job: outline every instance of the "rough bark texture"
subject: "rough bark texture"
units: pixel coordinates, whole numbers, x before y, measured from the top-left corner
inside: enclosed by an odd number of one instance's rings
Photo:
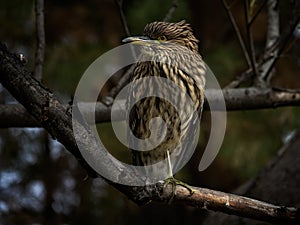
[[[237,89],[224,89],[223,92],[227,111],[240,110],[250,110],[264,108],[274,108],[286,106],[293,106],[300,105],[300,92],[293,90],[286,90],[275,88],[239,88]],[[25,108],[21,105],[14,104],[16,105],[0,105],[0,128],[13,127],[41,127],[42,125],[29,115]],[[99,102],[96,105],[95,117],[96,123],[107,122],[111,121],[111,107]],[[211,89],[206,90],[206,94],[215,103],[222,100],[217,93],[217,90]],[[118,119],[121,120],[125,119],[125,100],[119,102],[118,113]],[[81,103],[87,105],[83,108],[87,111],[82,112],[88,114],[94,113],[91,109],[91,104],[87,103]],[[210,110],[207,101],[205,101],[204,110]],[[225,109],[219,108],[217,103],[216,106],[213,110],[223,110]],[[69,107],[67,104],[63,107]]]
[[[236,193],[253,198],[262,200],[274,204],[283,204],[287,206],[293,205],[294,206],[300,207],[300,135],[300,131],[292,139],[292,140],[281,149],[276,157],[262,170],[258,176],[237,190]],[[270,224],[258,221],[230,215],[215,212],[211,212],[205,221],[205,225],[238,225],[242,224],[247,225],[257,225]]]

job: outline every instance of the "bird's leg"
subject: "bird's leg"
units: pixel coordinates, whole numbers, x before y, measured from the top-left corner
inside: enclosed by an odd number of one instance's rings
[[[178,180],[173,177],[172,166],[170,158],[169,150],[167,150],[167,154],[168,168],[169,176],[164,182],[163,188],[165,189],[166,188],[168,184],[172,184],[172,195],[168,203],[171,203],[176,193],[176,185],[180,185],[186,188],[190,191],[190,195],[192,195],[194,192],[194,190],[188,185],[183,182]]]
[[[173,175],[171,162],[170,157],[169,150],[167,150],[167,156],[168,166],[169,172],[168,170],[169,174],[169,177],[172,178],[173,178]]]
[[[171,197],[169,201],[170,204],[173,199],[176,193],[176,181],[174,177],[173,176],[172,167],[170,157],[169,150],[167,150],[167,154],[168,170],[168,177],[164,182],[164,187],[163,185],[164,190],[166,188],[168,184],[172,184],[172,193]]]

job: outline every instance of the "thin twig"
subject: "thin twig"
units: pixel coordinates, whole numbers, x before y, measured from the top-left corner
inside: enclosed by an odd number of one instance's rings
[[[133,66],[131,66],[122,76],[118,83],[115,87],[111,89],[107,96],[105,96],[102,98],[102,102],[107,106],[111,106],[113,102],[115,97],[128,82],[130,78],[133,68]],[[118,7],[118,9],[120,16],[121,21],[125,34],[127,37],[131,36],[130,31],[128,27],[127,21],[123,10],[123,0],[115,0],[116,3]],[[133,47],[131,46],[130,46],[132,54],[135,59],[137,58],[136,53]]]
[[[169,9],[168,12],[163,20],[165,22],[169,22],[171,19],[174,13],[178,6],[178,0],[173,0],[172,5]]]
[[[104,96],[101,101],[103,103],[107,106],[111,106],[112,105],[114,100],[117,95],[128,82],[133,71],[134,67],[134,64],[127,69],[127,70],[122,76],[118,82],[118,84],[112,88],[108,94],[109,95]]]
[[[44,0],[35,0],[35,10],[36,18],[35,22],[36,26],[36,31],[37,45],[35,55],[35,69],[34,76],[39,82],[42,78],[45,49],[45,39],[44,20]]]
[[[270,81],[272,71],[277,60],[282,56],[283,52],[286,48],[286,47],[290,42],[291,38],[296,27],[300,20],[299,10],[296,6],[294,9],[294,12],[291,17],[292,21],[290,22],[290,26],[285,26],[285,31],[279,36],[279,16],[278,11],[275,7],[276,5],[276,1],[265,1],[269,2],[268,9],[268,13],[272,15],[268,19],[268,28],[269,26],[267,37],[266,46],[264,54],[261,58],[257,64],[257,68],[261,68],[261,77],[257,77],[256,84],[256,86],[259,86],[263,87],[269,83]],[[246,81],[249,76],[244,76],[243,74],[231,82],[226,88],[231,88],[238,87],[242,83]],[[263,3],[262,8],[265,3]],[[273,2],[273,5],[270,4]]]
[[[256,76],[258,75],[258,72],[256,62],[256,54],[255,52],[253,38],[252,34],[250,21],[249,14],[249,4],[248,0],[244,0],[244,9],[245,13],[246,27],[246,31],[248,43],[249,50],[248,50],[250,57],[251,67],[253,71],[255,77]]]
[[[227,85],[224,88],[224,89],[237,88],[244,83],[248,81],[252,78],[253,78],[253,73],[251,69],[249,67],[249,69],[237,76]]]
[[[253,72],[251,68],[248,69],[239,75],[227,85],[223,88],[225,89],[232,88],[236,88],[240,86],[242,84],[251,80],[252,82],[254,76]],[[265,54],[265,56],[260,59],[257,63],[257,68],[261,68],[265,63],[275,57],[271,54]],[[269,52],[273,51],[273,49],[278,48],[278,40],[269,50]]]
[[[257,17],[261,12],[268,1],[269,0],[264,0],[260,7],[253,16],[252,16],[250,21],[249,24],[251,26],[253,22],[254,22]]]
[[[122,25],[126,36],[129,37],[130,35],[130,33],[127,22],[123,9],[123,0],[115,0],[116,3],[118,7],[118,9],[120,16]]]
[[[241,47],[243,51],[245,58],[249,67],[250,69],[251,67],[251,63],[249,55],[245,45],[239,29],[233,16],[230,10],[230,6],[227,4],[226,0],[222,0],[223,5],[226,10],[226,12],[235,31]]]

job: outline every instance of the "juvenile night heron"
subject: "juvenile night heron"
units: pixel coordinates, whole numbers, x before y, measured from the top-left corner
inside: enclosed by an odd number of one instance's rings
[[[137,151],[136,148],[131,148],[133,159],[133,164],[140,166],[145,166],[155,164],[166,159],[169,165],[163,168],[158,168],[155,174],[160,173],[168,168],[169,178],[181,167],[181,162],[189,159],[191,155],[185,151],[193,143],[193,138],[196,134],[196,127],[193,125],[195,120],[201,116],[204,99],[205,71],[205,66],[198,51],[198,41],[193,34],[190,25],[182,21],[177,23],[159,22],[153,22],[145,26],[144,31],[144,36],[130,37],[123,39],[124,44],[130,42],[137,45],[142,46],[142,49],[139,61],[135,66],[131,77],[131,81],[141,81],[138,84],[133,86],[128,100],[128,104],[134,102],[129,115],[129,126],[134,136],[142,142],[137,144],[139,149],[144,149],[143,141],[152,136],[153,140],[161,140],[159,145],[147,151]],[[161,81],[145,79],[146,78],[167,78],[180,88],[172,92],[173,87],[167,88],[159,83]],[[165,130],[162,124],[152,119],[159,117],[164,121]],[[186,94],[191,99],[192,107],[187,105]],[[158,97],[152,93],[164,93],[163,97]],[[177,109],[187,113],[184,117]],[[169,160],[171,155],[175,155],[174,160]]]

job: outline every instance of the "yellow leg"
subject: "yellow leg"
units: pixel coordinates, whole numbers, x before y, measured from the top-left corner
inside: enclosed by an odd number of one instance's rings
[[[167,155],[168,167],[169,176],[164,182],[163,188],[165,189],[166,188],[168,184],[172,184],[172,195],[169,201],[168,200],[169,205],[172,201],[176,193],[176,185],[180,185],[186,188],[190,191],[190,195],[192,195],[194,192],[194,190],[188,185],[183,182],[178,180],[173,177],[172,166],[171,164],[169,151],[167,151]]]
[[[167,150],[167,157],[168,165],[169,173],[169,177],[173,177],[172,167],[170,157],[169,150]]]

